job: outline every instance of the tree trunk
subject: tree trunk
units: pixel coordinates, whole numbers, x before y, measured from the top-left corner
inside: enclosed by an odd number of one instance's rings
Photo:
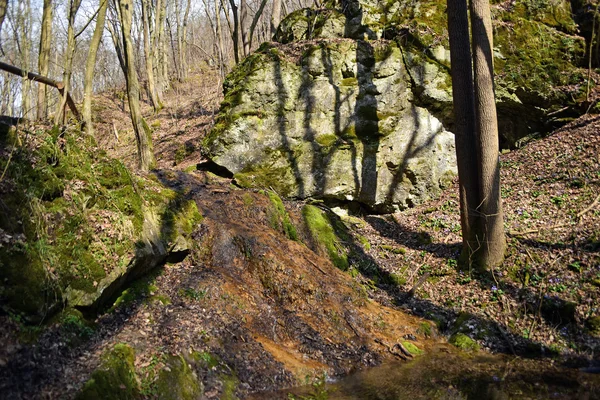
[[[19,7],[23,7],[18,17],[18,21],[20,40],[21,64],[25,74],[30,70],[31,46],[30,32],[31,30],[31,13],[30,0],[22,1]],[[30,118],[32,112],[31,89],[31,81],[27,79],[23,79],[21,82],[21,116],[24,118]]]
[[[111,18],[106,26],[110,33],[115,49],[116,54],[119,61],[119,64],[124,75],[125,76],[127,72],[123,52],[120,36],[118,33],[118,26],[116,22]],[[117,11],[113,8],[114,4],[114,0],[110,0],[109,6],[112,14],[114,12],[114,16],[118,17]]]
[[[40,75],[47,76],[49,71],[49,61],[51,48],[52,34],[52,15],[53,11],[52,0],[44,0],[41,28],[40,42],[38,60],[38,71]],[[37,118],[40,120],[45,120],[48,115],[48,101],[47,99],[48,89],[46,85],[38,84],[37,103]]]
[[[234,0],[229,0],[231,6],[233,17],[233,30],[231,33],[233,43],[234,57],[235,62],[237,65],[240,61],[239,37],[240,23],[239,25],[238,10]]]
[[[0,0],[0,34],[1,32],[2,26],[4,21],[8,5],[8,0]]]
[[[86,63],[86,67],[84,79],[84,93],[82,109],[82,114],[85,127],[88,133],[93,134],[92,116],[91,109],[91,101],[92,97],[94,72],[98,51],[103,34],[108,6],[108,0],[100,0],[99,10],[97,16],[96,24],[92,38],[89,47]]]
[[[148,89],[152,105],[155,113],[161,110],[163,106],[162,102],[157,92],[154,74],[154,53],[151,48],[150,39],[150,27],[149,0],[142,0],[142,12],[144,43],[144,53],[146,61],[146,68],[148,83]]]
[[[455,129],[454,127],[459,180],[459,191],[461,224],[463,239],[463,246],[461,254],[461,265],[471,266],[473,253],[478,249],[477,234],[478,219],[476,210],[479,204],[478,167],[475,127],[475,111],[472,62],[469,34],[469,26],[466,0],[447,0],[448,23],[451,57],[451,70]]]
[[[218,55],[219,69],[221,77],[223,78],[225,74],[224,48],[223,41],[221,19],[221,3],[216,0],[215,1],[216,28],[217,43],[218,49]]]
[[[142,116],[139,101],[139,84],[134,62],[135,56],[131,36],[132,17],[133,7],[132,0],[118,0],[121,20],[121,27],[123,42],[125,63],[127,71],[126,78],[127,93],[131,118],[136,138],[139,160],[139,166],[141,170],[147,171],[155,167],[155,163],[150,130]]]
[[[270,34],[272,38],[274,36],[279,25],[281,20],[281,0],[274,0],[273,3],[272,8],[273,6],[272,13],[270,23]]]
[[[181,30],[181,18],[180,14],[179,5],[180,0],[175,0],[174,4],[175,6],[175,23],[176,33],[175,31],[176,39],[176,48],[174,42],[173,44],[172,29],[169,30],[171,37],[172,52],[175,66],[177,73],[177,78],[180,82],[183,80],[181,66],[182,39]],[[168,19],[168,26],[170,27]]]
[[[64,119],[64,115],[67,98],[66,94],[70,92],[70,81],[72,73],[72,68],[75,50],[75,32],[74,28],[75,18],[81,3],[81,0],[70,0],[69,4],[68,17],[67,44],[65,57],[63,77],[64,93],[61,97],[55,117],[54,123],[58,125],[62,123]]]
[[[250,52],[253,41],[255,31],[258,21],[264,10],[267,0],[262,0],[257,11],[256,12],[253,18],[251,25],[249,29],[248,50],[247,54],[246,55],[250,54]]]
[[[239,30],[241,33],[242,46],[243,52],[243,56],[246,57],[250,52],[249,32],[248,27],[248,8],[246,0],[240,0],[239,15]]]
[[[187,34],[188,22],[191,4],[191,0],[187,0],[186,7],[183,18],[182,25],[180,43],[181,43],[180,54],[179,53],[180,59],[180,65],[181,77],[180,81],[187,79],[188,75],[187,49]]]
[[[157,61],[156,69],[157,69],[158,84],[157,86],[159,98],[162,98],[163,92],[169,89],[170,85],[168,74],[168,59],[167,42],[165,34],[166,10],[166,6],[167,0],[157,0],[155,22],[156,41],[153,47],[156,52],[155,60]]]
[[[504,232],[503,215],[500,194],[499,149],[497,118],[494,94],[493,71],[493,42],[492,27],[489,0],[471,0],[471,20],[474,74],[474,84],[476,119],[475,117],[479,163],[479,189],[480,203],[477,211],[481,217],[482,231],[482,245],[477,257],[477,264],[482,268],[493,268],[503,262],[506,243]]]

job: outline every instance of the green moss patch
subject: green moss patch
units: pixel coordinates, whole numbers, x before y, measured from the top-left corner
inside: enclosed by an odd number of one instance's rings
[[[75,398],[79,400],[98,400],[102,399],[111,400],[124,400],[141,399],[140,387],[135,372],[134,362],[135,360],[135,353],[133,349],[125,344],[117,344],[113,349],[104,355],[100,367],[92,374],[91,378],[84,386],[82,390]]]
[[[160,371],[158,379],[156,383],[156,389],[158,398],[166,400],[192,400],[200,398],[203,392],[203,385],[198,380],[196,375],[182,356],[168,356],[164,368]]]
[[[298,236],[297,231],[290,218],[280,197],[276,193],[272,192],[268,192],[268,196],[271,202],[273,209],[270,214],[269,220],[271,226],[275,229],[280,230],[280,228],[287,237],[292,240],[297,240]]]
[[[414,355],[420,355],[424,353],[424,351],[420,349],[414,344],[410,342],[406,341],[402,342],[403,347],[409,352]]]
[[[343,246],[342,241],[336,232],[334,226],[335,222],[332,222],[332,216],[315,206],[311,205],[305,205],[302,210],[304,220],[313,240],[326,251],[333,264],[340,269],[346,271],[349,266],[347,249]]]
[[[449,341],[451,344],[464,351],[478,351],[480,347],[479,344],[468,336],[462,333],[456,333],[450,337]]]

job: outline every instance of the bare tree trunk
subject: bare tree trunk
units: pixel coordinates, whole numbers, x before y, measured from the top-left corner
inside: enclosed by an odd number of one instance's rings
[[[142,15],[144,39],[144,53],[146,61],[146,69],[148,80],[148,89],[152,105],[155,112],[159,112],[163,105],[157,91],[154,74],[154,53],[150,47],[150,25],[149,4],[148,5],[149,0],[142,0]]]
[[[18,22],[20,38],[20,52],[22,69],[27,73],[30,69],[31,47],[32,47],[30,38],[31,26],[31,13],[30,0],[25,0],[18,6],[23,8],[19,14],[18,18]],[[24,118],[29,118],[32,113],[31,88],[31,81],[27,79],[23,79],[21,82],[21,116]]]
[[[166,12],[166,4],[167,0],[157,0],[156,6],[155,27],[156,39],[153,47],[156,52],[155,60],[157,60],[156,68],[157,68],[158,85],[157,86],[159,98],[162,98],[163,92],[169,89],[170,85],[168,74],[168,66],[167,43],[165,32]]]
[[[68,16],[67,46],[66,50],[63,76],[64,92],[59,103],[59,107],[56,113],[54,122],[57,126],[63,122],[66,102],[67,98],[66,94],[70,92],[70,81],[72,73],[72,68],[75,49],[75,33],[74,29],[75,17],[81,4],[81,0],[70,0],[69,5]]]
[[[216,28],[217,43],[218,45],[218,54],[219,68],[221,77],[224,77],[225,71],[225,67],[223,39],[221,21],[221,3],[216,0],[215,1]]]
[[[81,117],[69,93],[64,91],[64,86],[62,82],[58,82],[47,77],[32,72],[28,72],[22,69],[6,63],[0,62],[0,70],[2,70],[12,74],[17,75],[23,78],[45,84],[57,88],[60,94],[65,96],[67,100],[67,104],[78,121],[81,122]],[[10,85],[11,81],[6,77],[4,77],[8,84]],[[9,94],[12,94],[12,90],[8,88]],[[9,113],[10,116],[12,113]]]
[[[53,11],[52,0],[44,0],[41,28],[41,33],[38,60],[38,71],[40,75],[47,76],[49,71],[49,61],[51,48],[52,34],[52,13]],[[47,118],[48,114],[48,101],[47,99],[48,89],[46,85],[38,84],[37,103],[37,118],[43,120]]]
[[[242,46],[243,52],[243,56],[246,57],[250,52],[250,46],[248,24],[248,6],[245,0],[240,0],[239,15],[239,30],[241,34]]]
[[[479,187],[480,204],[478,209],[482,223],[482,247],[478,257],[478,265],[482,268],[492,268],[500,264],[503,260],[506,247],[502,208],[500,194],[499,147],[497,119],[494,91],[493,72],[493,41],[491,17],[489,0],[471,0],[471,20],[474,74],[474,85],[477,135],[479,140],[477,141],[480,168]]]
[[[262,0],[257,11],[256,12],[253,18],[251,25],[249,29],[248,50],[247,54],[246,55],[250,54],[251,47],[253,42],[254,34],[258,21],[260,18],[264,10],[267,1],[266,0]]]
[[[273,0],[271,20],[270,21],[270,34],[272,38],[274,36],[279,25],[281,20],[281,0]]]
[[[96,24],[92,38],[90,42],[86,63],[86,67],[84,81],[84,92],[82,110],[82,114],[85,127],[88,133],[93,134],[91,103],[93,88],[93,84],[94,72],[98,51],[104,30],[106,17],[108,6],[108,0],[100,0],[99,10],[97,16]]]
[[[116,21],[121,19],[118,15],[118,9],[115,7],[114,0],[110,0],[109,7],[111,14],[112,18],[109,19],[109,23],[106,26],[110,32],[120,66],[123,72],[124,76],[127,74],[127,69],[125,63],[123,52],[123,47],[121,41],[121,37],[118,33],[118,25]]]
[[[187,79],[188,75],[188,68],[189,70],[187,59],[187,33],[189,14],[190,12],[191,0],[187,0],[186,7],[184,14],[182,23],[181,36],[180,42],[181,42],[180,52],[179,57],[180,55],[180,65],[181,77],[180,81]]]
[[[240,26],[238,15],[238,8],[236,5],[234,0],[229,0],[232,11],[233,17],[233,30],[231,33],[233,43],[234,57],[235,62],[237,65],[240,61],[239,37]]]
[[[478,173],[478,167],[475,125],[475,112],[472,63],[469,34],[469,26],[466,0],[447,0],[449,38],[450,42],[454,116],[455,127],[454,127],[459,180],[460,213],[463,238],[463,247],[461,255],[461,264],[469,266],[472,264],[472,256],[479,246],[477,242],[477,232],[478,220],[476,210],[479,204]]]
[[[147,171],[155,167],[155,162],[150,129],[149,128],[142,116],[139,101],[139,84],[134,63],[134,51],[131,36],[132,17],[133,7],[132,0],[117,0],[119,5],[121,21],[121,27],[124,50],[124,55],[127,71],[126,78],[128,99],[131,118],[136,138],[139,158],[139,166],[141,170]]]
[[[175,6],[176,40],[176,48],[177,52],[175,52],[175,48],[173,46],[172,29],[168,29],[171,35],[171,39],[173,52],[174,63],[177,71],[177,78],[179,82],[183,81],[183,74],[181,68],[182,39],[181,30],[181,19],[179,7],[180,3],[180,0],[175,0],[174,4]]]
[[[0,34],[1,32],[2,26],[4,21],[8,5],[8,0],[0,0]]]

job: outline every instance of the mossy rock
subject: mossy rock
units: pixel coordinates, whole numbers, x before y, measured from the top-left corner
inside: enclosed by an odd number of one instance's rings
[[[325,39],[341,38],[345,36],[346,26],[346,17],[341,13],[332,9],[325,9],[315,10],[308,8],[303,8],[290,13],[280,24],[274,36],[273,40],[284,44],[303,40],[320,39],[327,38]]]
[[[62,130],[55,128],[48,131],[40,130],[22,140],[14,141],[13,156],[10,162],[0,159],[0,170],[6,170],[2,196],[4,205],[9,212],[0,212],[0,229],[10,236],[10,242],[0,248],[0,298],[6,311],[21,314],[26,322],[38,323],[45,318],[49,318],[66,302],[71,306],[91,306],[101,297],[114,292],[104,290],[116,281],[122,285],[141,275],[139,271],[134,273],[128,272],[126,279],[121,279],[128,269],[142,264],[156,266],[163,262],[169,250],[180,251],[192,245],[189,239],[192,231],[202,219],[195,202],[188,200],[185,195],[163,187],[159,181],[132,174],[121,161],[107,157],[88,136],[75,129]],[[142,254],[144,263],[135,261],[140,249],[135,244],[140,240],[148,243],[148,251]],[[156,216],[153,234],[144,231],[149,214]]]
[[[419,355],[424,354],[424,351],[419,348],[414,344],[410,342],[406,341],[402,342],[403,347],[410,353],[413,355]]]
[[[159,376],[156,383],[156,387],[158,398],[166,400],[191,400],[200,399],[203,394],[203,386],[195,373],[190,367],[185,359],[181,356],[169,356],[165,362],[165,367],[159,372]]]
[[[450,337],[449,342],[450,343],[460,349],[464,351],[478,351],[480,348],[479,344],[468,336],[462,333],[456,333]]]
[[[141,398],[140,386],[135,373],[135,353],[133,349],[125,344],[118,344],[111,350],[103,355],[101,365],[92,374],[91,379],[87,381],[80,393],[76,396],[76,400],[132,400]]]

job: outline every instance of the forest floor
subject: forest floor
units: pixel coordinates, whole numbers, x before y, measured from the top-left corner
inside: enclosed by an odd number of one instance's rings
[[[369,289],[369,295],[384,304],[399,306],[411,313],[431,319],[448,332],[461,331],[479,340],[482,346],[492,351],[556,355],[600,362],[600,224],[600,115],[586,115],[543,138],[501,156],[502,197],[508,245],[507,256],[502,266],[487,273],[459,270],[457,261],[461,240],[457,182],[438,199],[408,210],[389,215],[367,215],[348,217],[346,221],[354,241],[363,250],[360,259],[354,260],[355,269],[362,273],[354,278]],[[158,126],[155,142],[160,166],[185,169],[200,161],[199,147],[203,136],[211,127],[221,94],[218,76],[211,79],[198,78],[170,93],[167,103],[175,104],[148,120]],[[129,160],[135,160],[135,150],[129,145]],[[288,202],[289,208],[299,207],[298,203]],[[183,161],[180,157],[183,149],[187,149]],[[406,296],[412,289],[414,296]]]
[[[544,363],[598,368],[600,337],[600,116],[586,115],[544,138],[501,156],[502,191],[508,247],[505,263],[488,273],[458,269],[457,259],[461,246],[457,183],[438,199],[395,214],[341,216],[352,252],[350,274],[341,274],[323,258],[293,244],[278,245],[286,238],[272,235],[261,228],[268,223],[268,199],[257,191],[234,188],[231,180],[195,170],[201,160],[202,137],[210,130],[221,99],[221,79],[209,71],[175,87],[165,98],[166,107],[154,116],[146,104],[147,123],[154,129],[154,147],[158,165],[157,177],[170,184],[202,188],[197,201],[208,222],[198,241],[207,236],[227,242],[229,236],[245,238],[244,247],[262,246],[294,268],[297,260],[306,260],[317,269],[308,274],[308,289],[318,292],[324,281],[342,295],[348,286],[358,287],[382,306],[365,310],[358,305],[347,314],[332,303],[328,321],[344,314],[343,332],[389,340],[377,327],[397,325],[399,338],[416,336],[426,350],[442,340],[417,332],[420,317],[432,322],[443,335],[467,334],[486,350],[528,357],[549,356]],[[384,350],[366,350],[357,342],[342,346],[335,339],[333,324],[324,324],[321,332],[311,332],[298,316],[280,314],[246,290],[234,289],[239,283],[235,270],[220,274],[195,268],[203,253],[168,267],[152,279],[152,289],[142,289],[142,298],[169,298],[169,306],[148,300],[98,317],[88,343],[72,343],[72,334],[58,328],[49,330],[32,343],[22,342],[23,328],[16,322],[2,316],[0,368],[18,353],[24,367],[11,376],[32,390],[19,392],[13,381],[12,398],[72,396],[99,363],[100,354],[111,344],[126,341],[138,349],[137,367],[147,375],[161,363],[161,354],[180,353],[204,347],[241,373],[237,395],[285,387],[295,383],[287,371],[327,371],[327,365],[336,365],[330,372],[341,374],[380,362]],[[98,146],[135,168],[136,151],[127,113],[119,105],[118,95],[108,94],[99,97],[95,105]],[[232,389],[224,368],[207,368],[205,398],[219,398]],[[287,287],[303,313],[316,318],[322,310],[303,296],[302,291]],[[281,355],[277,362],[267,359],[265,350],[283,353],[276,340],[286,337],[296,356]],[[284,201],[292,220],[300,221],[301,201]],[[276,270],[265,270],[285,286],[287,278]],[[244,331],[239,321],[247,319],[255,324],[255,331]],[[212,347],[214,338],[221,340],[220,351]],[[223,249],[222,262],[234,257]],[[400,320],[392,309],[409,314]],[[269,312],[252,314],[255,307]],[[304,280],[306,273],[295,271]]]
[[[600,322],[600,116],[586,115],[544,138],[501,156],[502,197],[508,244],[507,258],[501,267],[484,274],[457,269],[457,261],[461,240],[457,182],[438,199],[396,214],[353,216],[345,220],[356,243],[362,250],[362,259],[355,260],[355,267],[360,273],[356,279],[369,288],[370,295],[387,305],[399,305],[413,313],[438,320],[442,328],[452,326],[452,319],[460,317],[464,332],[480,338],[483,346],[496,351],[535,351],[584,356],[598,360],[598,353]],[[203,136],[210,130],[221,99],[221,81],[216,73],[209,76],[197,76],[171,90],[164,102],[169,105],[158,114],[148,118],[148,123],[155,128],[155,147],[159,168],[190,170],[201,161],[200,148]],[[108,149],[109,153],[133,166],[136,156],[132,133],[128,132],[118,143],[111,134],[102,134],[101,146]],[[123,114],[118,120],[122,124],[127,124],[127,115]],[[405,295],[412,290],[416,293],[410,299]],[[487,335],[489,328],[497,331],[495,335]],[[288,202],[289,206],[298,208],[298,203]],[[115,100],[108,100],[112,106],[114,112]],[[120,130],[131,131],[127,125]]]

